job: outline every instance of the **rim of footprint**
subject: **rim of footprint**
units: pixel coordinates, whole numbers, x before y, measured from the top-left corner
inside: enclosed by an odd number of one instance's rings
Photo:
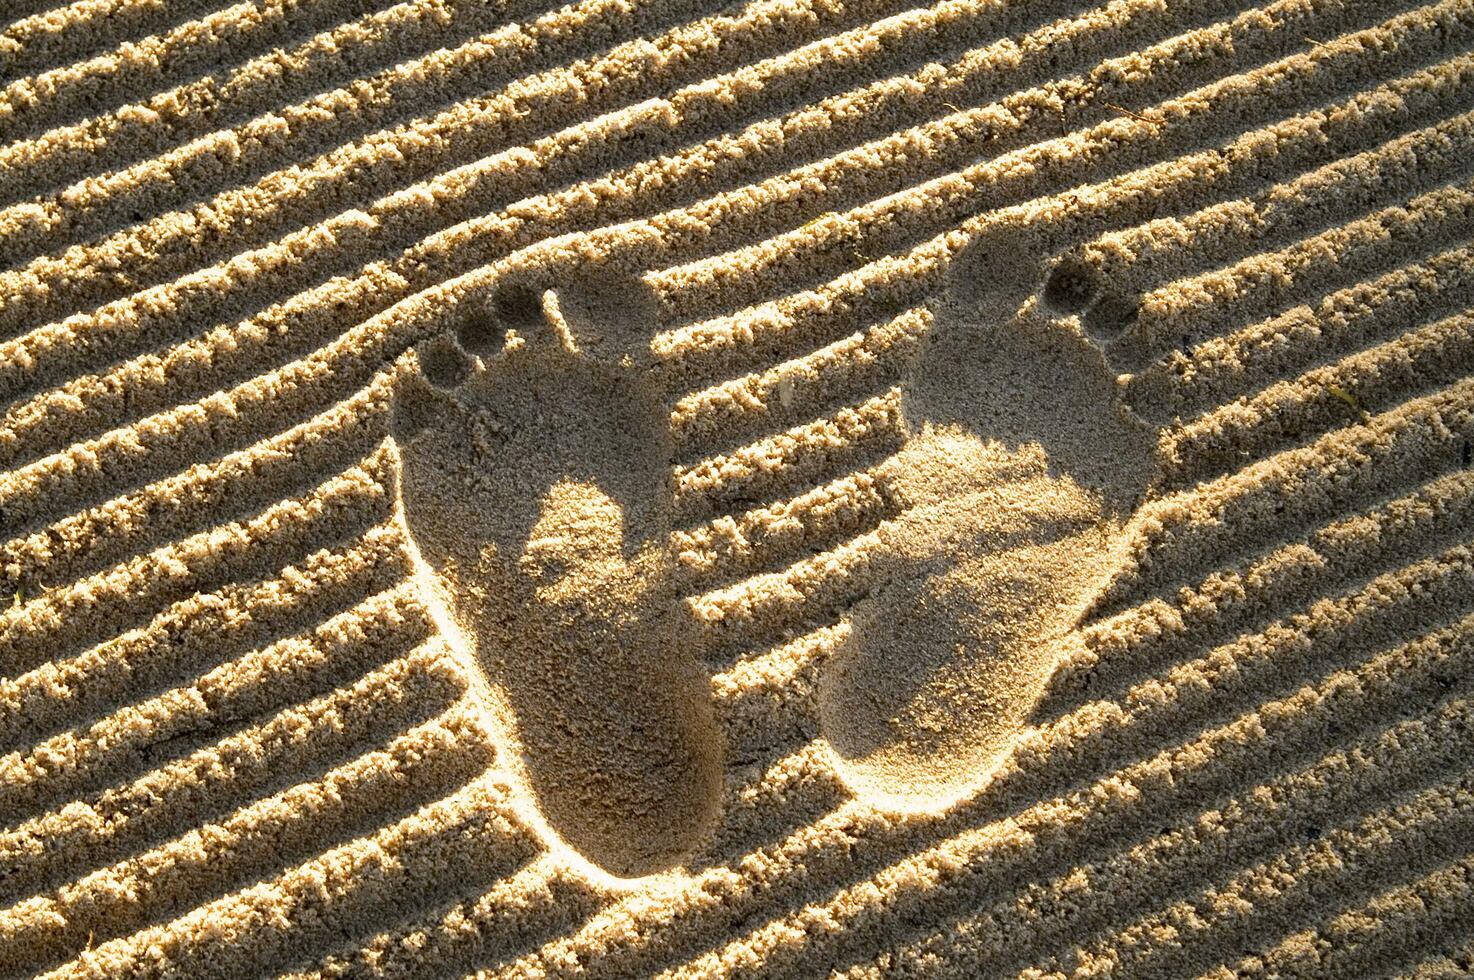
[[[449,642],[470,659],[544,830],[603,873],[629,879],[681,865],[720,820],[723,751],[706,678],[686,643],[695,631],[671,577],[671,445],[668,407],[649,344],[657,329],[654,297],[639,277],[597,266],[552,291],[509,279],[463,317],[457,330],[420,343],[395,375],[390,431],[398,457],[398,506]],[[901,811],[936,811],[985,787],[1029,724],[1069,635],[1120,564],[1121,530],[1153,485],[1155,431],[1123,404],[1118,376],[1135,365],[1131,301],[1108,290],[1072,251],[1042,260],[1021,231],[994,228],[978,235],[952,261],[945,290],[932,302],[933,324],[902,385],[902,415],[909,440],[879,473],[901,510],[879,528],[878,585],[852,607],[848,637],[827,665],[818,690],[819,728],[847,785],[868,803]]]

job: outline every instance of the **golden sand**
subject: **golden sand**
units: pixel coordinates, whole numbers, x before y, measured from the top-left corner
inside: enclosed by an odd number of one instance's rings
[[[7,0],[0,26],[0,977],[1286,976],[1455,978],[1474,969],[1474,0],[941,0],[587,0]]]

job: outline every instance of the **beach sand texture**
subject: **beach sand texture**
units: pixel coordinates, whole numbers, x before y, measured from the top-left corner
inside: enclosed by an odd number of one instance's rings
[[[0,977],[1155,976],[1468,977],[1474,956],[1474,0],[586,0],[5,0],[0,13]]]

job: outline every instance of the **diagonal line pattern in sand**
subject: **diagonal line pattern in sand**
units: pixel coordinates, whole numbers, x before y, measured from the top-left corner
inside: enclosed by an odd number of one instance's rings
[[[1474,622],[1474,4],[1466,0],[942,0],[605,0],[561,6],[539,0],[15,0],[0,35],[0,976],[606,976],[1459,976],[1474,972],[1470,688]],[[669,573],[723,741],[716,820],[676,867],[627,881],[599,874],[552,836],[412,564],[387,435],[393,383],[407,356],[518,275],[559,287],[595,259],[639,273],[659,310],[647,352],[670,423]],[[989,780],[929,808],[893,809],[852,776],[822,709],[831,669],[855,640],[856,612],[898,574],[885,542],[906,526],[916,367],[939,326],[937,301],[970,243],[1004,231],[1030,255],[1084,269],[1112,300],[1079,316],[1130,334],[1116,390],[1151,425],[1160,478],[1121,531],[1118,567],[1059,646],[1042,696]]]

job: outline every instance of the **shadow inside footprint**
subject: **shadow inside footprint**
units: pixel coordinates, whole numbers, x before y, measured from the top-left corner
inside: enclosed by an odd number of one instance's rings
[[[486,307],[466,316],[455,338],[441,336],[421,344],[398,377],[391,427],[401,460],[400,494],[406,527],[486,679],[491,703],[519,750],[521,766],[546,825],[585,859],[619,877],[649,873],[678,863],[712,822],[720,790],[720,760],[706,686],[689,651],[669,573],[670,488],[668,411],[649,364],[648,344],[654,328],[653,302],[637,278],[587,275],[565,292],[542,294],[522,285],[505,284]]]
[[[1066,258],[1048,264],[1013,232],[982,237],[954,261],[948,288],[934,306],[934,324],[903,388],[902,411],[910,438],[884,474],[904,512],[881,528],[883,583],[852,611],[850,636],[821,687],[822,727],[852,786],[876,803],[906,809],[932,809],[984,786],[1030,720],[1066,638],[1115,567],[1117,531],[1139,504],[1153,474],[1152,431],[1122,406],[1118,396],[1116,355],[1128,344],[1126,305],[1100,288],[1087,269]]]

